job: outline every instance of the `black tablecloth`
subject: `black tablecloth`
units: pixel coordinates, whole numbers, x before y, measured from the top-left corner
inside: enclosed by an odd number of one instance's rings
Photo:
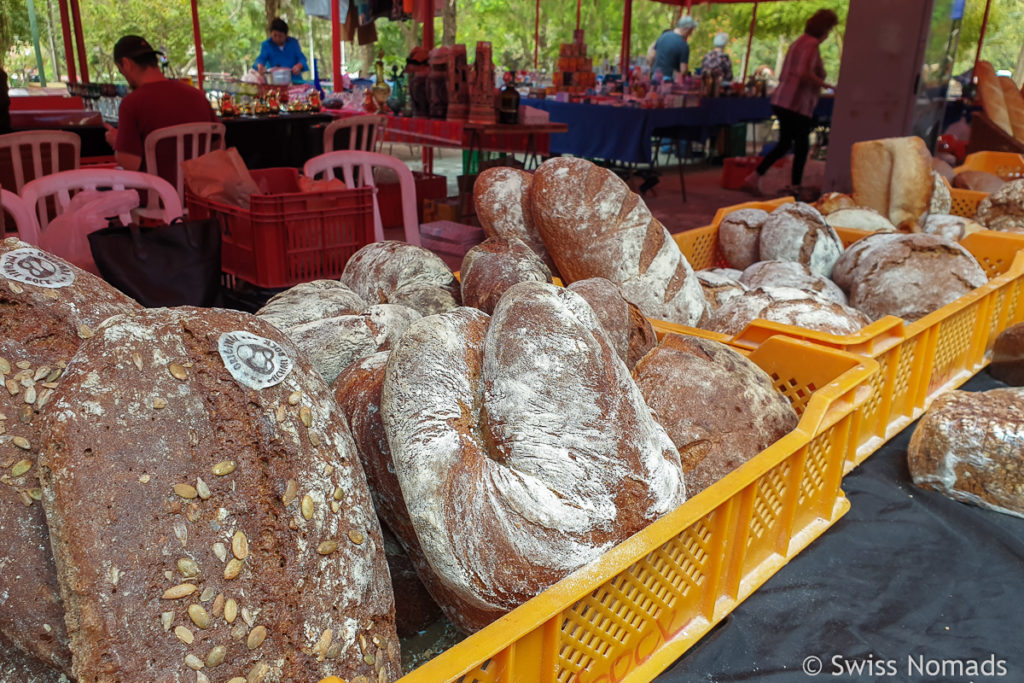
[[[249,169],[278,167],[292,167],[301,168],[307,160],[323,152],[323,130],[333,117],[327,114],[307,113],[287,113],[276,116],[250,117],[246,116],[223,119],[226,129],[226,143],[228,147],[236,147]]]
[[[829,530],[768,581],[656,680],[665,683],[697,681],[916,681],[1024,681],[1024,519],[962,504],[912,485],[906,465],[906,449],[915,422],[844,479],[842,487],[851,502],[851,510]],[[962,387],[970,391],[1003,386],[984,372]],[[805,661],[810,668],[820,665],[820,673],[813,677],[802,672]]]

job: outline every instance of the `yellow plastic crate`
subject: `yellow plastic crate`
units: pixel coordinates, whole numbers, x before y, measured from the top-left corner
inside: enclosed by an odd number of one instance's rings
[[[1014,180],[1024,177],[1024,156],[1017,153],[1009,152],[982,151],[968,155],[965,159],[963,164],[955,168],[956,173],[968,170],[982,171],[994,174],[1005,180]]]
[[[960,243],[975,256],[991,281],[912,324],[891,315],[869,324],[856,334],[839,336],[756,319],[735,337],[712,333],[712,338],[744,348],[755,348],[773,336],[780,334],[869,357],[878,363],[880,372],[871,379],[873,395],[857,416],[853,449],[845,468],[848,472],[925,411],[936,395],[959,386],[989,363],[991,346],[999,332],[1024,319],[1024,252],[1024,234],[984,231],[966,236]],[[720,210],[713,225],[675,235],[677,242],[696,270],[725,264],[716,242],[719,217],[745,204]],[[847,245],[871,233],[841,228],[836,230]],[[690,328],[652,319],[656,331],[689,332]]]
[[[779,336],[751,350],[739,349],[770,374],[801,416],[797,428],[708,489],[515,610],[401,678],[401,683],[438,683],[451,680],[469,683],[584,683],[592,681],[647,681],[663,670],[850,508],[840,488],[843,464],[853,450],[854,416],[870,395],[870,379],[878,370],[873,360]]]

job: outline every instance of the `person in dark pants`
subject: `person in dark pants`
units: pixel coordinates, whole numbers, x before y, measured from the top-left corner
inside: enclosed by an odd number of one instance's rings
[[[792,44],[787,52],[780,75],[779,84],[771,96],[772,108],[779,122],[780,136],[778,143],[753,172],[744,180],[744,188],[760,195],[760,179],[774,163],[783,157],[792,147],[794,151],[790,191],[800,196],[803,173],[809,150],[809,138],[813,123],[812,115],[822,88],[835,88],[824,80],[826,76],[820,54],[819,47],[839,21],[835,11],[823,9],[818,11],[807,20],[804,33]]]

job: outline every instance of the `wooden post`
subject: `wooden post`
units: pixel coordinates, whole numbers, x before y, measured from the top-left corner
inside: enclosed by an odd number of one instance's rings
[[[624,83],[628,79],[630,43],[632,4],[632,0],[626,0],[624,9],[622,43],[621,41],[620,67]]]
[[[342,46],[340,24],[340,10],[338,4],[338,0],[331,0],[331,32],[332,54],[332,90],[336,93],[341,92],[343,88],[342,81]]]

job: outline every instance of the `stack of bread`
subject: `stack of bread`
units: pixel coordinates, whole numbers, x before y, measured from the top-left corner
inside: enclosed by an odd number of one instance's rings
[[[1013,80],[1008,77],[999,77],[991,63],[980,59],[976,65],[978,84],[978,95],[985,115],[1000,129],[1009,136],[1024,144],[1024,96]]]

